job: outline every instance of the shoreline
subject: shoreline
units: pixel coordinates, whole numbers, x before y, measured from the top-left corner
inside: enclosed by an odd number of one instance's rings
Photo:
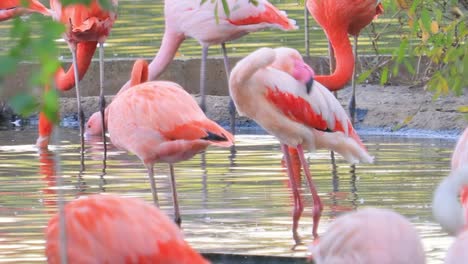
[[[357,89],[357,123],[354,127],[366,134],[395,135],[407,136],[414,135],[421,137],[440,137],[455,138],[464,130],[468,123],[465,115],[457,111],[457,107],[468,104],[468,92],[458,98],[452,95],[440,96],[437,100],[432,100],[433,94],[420,87],[396,86],[360,85]],[[216,122],[224,126],[229,126],[228,96],[218,96],[208,95],[207,100],[207,116]],[[62,97],[60,101],[60,111],[62,126],[69,127],[77,126],[76,98]],[[82,105],[87,120],[91,114],[98,110],[98,97],[94,96],[82,97]],[[236,127],[246,130],[253,129],[262,131],[255,122],[244,117],[237,117]],[[346,111],[352,88],[348,87],[338,92],[338,99]],[[37,115],[27,119],[31,125],[37,125]],[[106,96],[106,100],[109,105],[113,96]],[[195,100],[199,100],[198,96],[194,95]]]

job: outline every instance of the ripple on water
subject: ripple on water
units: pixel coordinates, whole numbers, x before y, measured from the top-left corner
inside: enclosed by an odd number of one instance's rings
[[[289,191],[286,172],[281,166],[281,155],[278,142],[272,136],[260,135],[238,135],[237,139],[237,153],[231,153],[229,149],[212,148],[188,161],[176,164],[175,169],[183,222],[183,229],[187,239],[194,247],[203,252],[270,255],[277,256],[305,256],[306,247],[302,246],[292,253],[291,224],[292,196]],[[77,130],[62,129],[60,147],[54,146],[50,152],[37,153],[33,146],[36,132],[31,130],[19,131],[1,131],[0,139],[0,262],[21,263],[44,263],[44,244],[42,232],[49,218],[57,211],[54,160],[54,153],[61,151],[61,167],[65,183],[64,189],[68,201],[82,195],[104,192],[143,198],[151,203],[151,195],[145,169],[137,157],[109,147],[107,169],[103,170],[102,143],[93,139],[87,140],[85,158],[85,170],[80,173],[79,148]],[[450,157],[455,141],[444,138],[386,137],[366,134],[363,138],[370,152],[375,156],[375,165],[358,164],[353,175],[349,165],[338,157],[336,178],[332,176],[328,150],[308,155],[312,173],[324,204],[324,211],[318,233],[323,233],[334,218],[344,212],[368,206],[391,208],[408,217],[421,234],[428,257],[429,263],[442,263],[446,250],[452,241],[432,219],[430,206],[433,191],[440,179],[448,174]],[[161,207],[169,214],[173,214],[167,164],[156,164],[155,168]],[[302,187],[305,194],[305,210],[299,226],[299,233],[307,243],[311,242],[312,223],[311,216],[311,198],[303,182]]]

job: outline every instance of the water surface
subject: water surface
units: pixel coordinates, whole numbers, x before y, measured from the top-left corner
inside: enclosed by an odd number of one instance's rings
[[[228,149],[212,148],[188,161],[176,164],[175,168],[184,230],[187,239],[198,251],[205,252],[304,257],[306,246],[301,246],[292,252],[291,219],[292,201],[285,170],[281,166],[281,155],[278,142],[272,137],[265,135],[244,134],[236,137],[237,151],[234,155]],[[76,130],[62,128],[60,135],[61,147],[53,145],[51,151],[39,154],[33,146],[36,135],[35,130],[13,131],[0,131],[0,263],[45,263],[43,230],[48,220],[57,210],[57,202],[54,160],[56,153],[60,152],[61,168],[65,183],[66,200],[70,201],[83,195],[103,192],[138,197],[151,202],[151,193],[145,169],[137,157],[110,147],[108,155],[107,168],[103,171],[102,144],[98,141],[88,141],[86,145],[85,170],[80,172],[79,138]],[[432,219],[430,204],[433,190],[442,177],[448,175],[450,156],[455,143],[453,138],[430,138],[382,136],[366,134],[363,138],[368,149],[375,157],[375,165],[358,165],[354,174],[350,173],[350,166],[338,157],[336,178],[332,176],[329,151],[322,151],[309,155],[312,174],[318,187],[319,194],[325,206],[319,229],[319,234],[324,232],[334,218],[344,212],[368,206],[393,209],[407,217],[417,228],[423,240],[429,263],[441,263],[452,238],[448,237]],[[160,200],[164,212],[172,214],[167,164],[157,164],[155,168]],[[311,217],[311,199],[304,182],[302,186],[305,194],[305,210],[299,226],[299,233],[307,244],[311,241],[312,224]]]

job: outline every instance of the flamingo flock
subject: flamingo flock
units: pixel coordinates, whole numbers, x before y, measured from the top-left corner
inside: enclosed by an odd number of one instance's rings
[[[70,263],[210,263],[185,242],[180,227],[181,221],[174,169],[174,164],[191,158],[212,145],[219,147],[230,147],[234,145],[234,114],[249,117],[278,139],[283,153],[293,200],[292,235],[296,245],[301,243],[298,228],[304,205],[300,189],[301,166],[313,199],[313,219],[312,236],[315,241],[310,247],[311,258],[317,263],[426,263],[419,234],[407,219],[393,211],[373,208],[358,210],[338,217],[323,235],[319,236],[318,228],[323,207],[304,152],[327,149],[337,152],[350,163],[372,163],[374,158],[367,150],[353,126],[355,101],[354,84],[349,116],[331,92],[342,89],[354,76],[358,35],[362,29],[384,11],[379,0],[306,0],[306,7],[325,32],[336,55],[337,67],[330,75],[317,75],[297,50],[288,47],[260,48],[240,60],[231,71],[226,51],[226,43],[256,31],[268,28],[293,30],[298,27],[288,16],[266,0],[224,0],[231,9],[229,15],[217,1],[164,0],[165,30],[161,46],[150,64],[142,60],[136,60],[129,78],[109,105],[105,104],[103,86],[104,75],[103,66],[104,44],[117,17],[117,0],[112,0],[110,10],[103,8],[97,0],[92,0],[90,5],[76,4],[63,6],[59,0],[50,0],[50,10],[36,0],[7,0],[0,3],[0,21],[28,13],[40,13],[64,24],[66,28],[64,35],[72,53],[73,63],[67,71],[60,67],[55,74],[55,88],[61,90],[76,89],[80,129],[81,151],[84,147],[84,117],[80,102],[79,82],[87,70],[98,45],[100,52],[100,111],[92,115],[86,125],[86,135],[101,135],[105,145],[107,131],[113,146],[135,154],[147,169],[154,206],[135,198],[124,198],[114,195],[94,195],[77,199],[67,204],[62,215],[58,213],[50,219],[46,229],[46,254],[48,263],[63,263],[63,253]],[[447,256],[446,263],[468,263],[468,205],[468,127],[458,142],[452,158],[452,171],[434,193],[433,212],[435,218],[448,233],[458,236]],[[226,130],[206,117],[205,82],[208,47],[219,44],[222,48],[230,96],[231,132]],[[173,59],[182,42],[188,38],[195,38],[203,48],[200,75],[201,105],[177,83],[157,80]],[[174,217],[173,222],[160,210],[154,174],[154,163],[169,164]],[[53,126],[41,113],[37,147],[46,151]],[[348,35],[354,36],[354,55]],[[65,220],[64,230],[58,225],[62,216]],[[60,232],[67,234],[65,241],[61,240]],[[64,252],[59,249],[62,242],[66,245]]]

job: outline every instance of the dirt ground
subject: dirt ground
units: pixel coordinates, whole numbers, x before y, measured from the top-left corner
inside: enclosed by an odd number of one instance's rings
[[[462,114],[457,112],[457,108],[462,105],[468,105],[468,92],[466,91],[462,97],[448,96],[442,96],[433,101],[433,94],[425,90],[421,87],[389,86],[384,87],[375,85],[363,85],[358,87],[357,94],[358,118],[359,122],[357,126],[369,128],[384,128],[393,131],[405,128],[432,130],[462,130],[468,125],[468,119]],[[228,125],[229,119],[228,104],[229,98],[225,96],[208,96],[207,101],[208,108],[207,115],[214,120],[224,125]],[[76,102],[74,98],[61,98],[61,113],[62,117],[73,115],[76,111]],[[98,97],[85,97],[83,101],[85,112],[85,116],[88,117],[94,112],[98,110]],[[351,88],[346,88],[338,93],[338,97],[342,105],[346,110],[351,93]],[[238,126],[253,126],[255,123],[245,118],[238,118]],[[107,97],[109,103],[112,97]]]

